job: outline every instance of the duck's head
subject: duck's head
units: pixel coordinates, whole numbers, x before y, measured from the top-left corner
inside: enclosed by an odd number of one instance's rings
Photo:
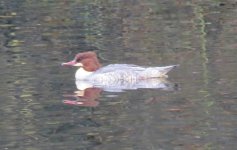
[[[65,63],[62,63],[62,66],[74,66],[81,67],[85,70],[91,72],[95,71],[101,67],[101,66],[97,57],[96,53],[91,51],[86,52],[78,53],[73,60]]]

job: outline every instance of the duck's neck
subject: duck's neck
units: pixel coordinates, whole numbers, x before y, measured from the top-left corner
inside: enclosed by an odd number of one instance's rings
[[[93,73],[94,72],[91,72],[87,71],[82,68],[80,68],[76,71],[75,78],[78,80],[84,80],[85,79]]]

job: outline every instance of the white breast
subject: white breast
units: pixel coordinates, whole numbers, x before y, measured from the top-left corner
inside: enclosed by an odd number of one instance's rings
[[[84,80],[85,79],[93,73],[94,72],[91,72],[87,71],[82,68],[80,68],[76,71],[75,78],[78,80]]]

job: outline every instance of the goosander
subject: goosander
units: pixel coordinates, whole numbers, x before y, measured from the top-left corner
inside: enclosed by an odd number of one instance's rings
[[[124,82],[137,82],[141,80],[149,79],[154,78],[165,78],[169,77],[166,74],[172,69],[178,66],[179,65],[173,65],[161,67],[144,67],[136,65],[128,64],[113,64],[102,67],[101,66],[97,57],[96,53],[92,51],[88,51],[86,52],[78,53],[73,60],[65,63],[62,63],[62,66],[76,66],[80,68],[76,71],[75,76],[76,80],[83,80],[101,84],[113,84],[119,82],[119,83]]]

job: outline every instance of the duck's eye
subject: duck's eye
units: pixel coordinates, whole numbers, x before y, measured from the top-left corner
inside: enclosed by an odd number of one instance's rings
[[[80,62],[82,59],[83,58],[78,58],[80,57],[76,58],[76,62]]]

